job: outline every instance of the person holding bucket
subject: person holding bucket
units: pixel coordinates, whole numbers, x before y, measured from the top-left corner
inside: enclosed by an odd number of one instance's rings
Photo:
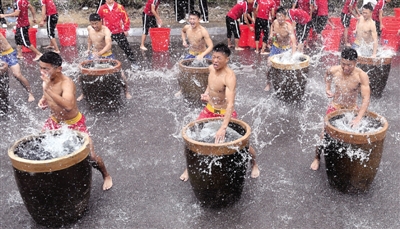
[[[143,10],[142,17],[143,32],[141,38],[141,42],[140,49],[143,50],[147,50],[147,49],[144,45],[147,34],[148,36],[149,30],[150,28],[154,28],[161,27],[162,25],[162,21],[158,13],[158,7],[160,3],[160,0],[148,0]]]
[[[234,108],[234,102],[236,94],[236,75],[228,65],[229,59],[231,52],[228,46],[222,43],[221,43],[214,46],[213,50],[212,59],[213,64],[209,66],[210,73],[208,77],[208,83],[206,91],[201,96],[201,100],[207,102],[207,106],[202,111],[197,119],[199,119],[222,117],[223,121],[215,136],[215,144],[222,143],[225,141],[226,128],[227,128],[231,118],[237,118],[237,114]],[[254,148],[250,146],[249,148],[249,152],[252,158],[251,161],[252,166],[251,177],[255,178],[259,177],[260,172],[257,164],[255,160],[256,154]],[[186,168],[184,172],[179,178],[183,181],[187,181],[189,178],[188,170]]]
[[[372,19],[374,20],[378,37],[382,36],[381,35],[381,32],[384,27],[383,22],[383,9],[385,8],[385,4],[391,2],[391,0],[378,0],[378,1],[374,8],[373,7]]]
[[[17,21],[16,28],[15,39],[17,46],[17,59],[23,59],[21,47],[23,45],[33,51],[36,55],[34,61],[38,61],[42,53],[37,50],[30,42],[29,35],[29,29],[30,25],[28,11],[29,9],[31,12],[33,17],[33,21],[36,22],[36,15],[35,10],[30,3],[26,0],[17,0],[16,5],[16,9],[13,13],[7,14],[0,14],[1,18],[9,17],[13,17],[18,16]]]
[[[326,115],[336,110],[343,109],[354,109],[358,110],[358,114],[352,121],[350,125],[353,126],[357,126],[367,110],[370,100],[370,91],[368,75],[362,70],[360,68],[356,67],[358,55],[355,49],[349,48],[345,48],[341,54],[341,58],[340,65],[333,66],[327,70],[325,74],[326,90],[326,94],[328,98],[334,98],[327,108]],[[317,145],[315,157],[310,167],[313,170],[318,170],[320,162],[320,157],[321,151],[319,146]],[[359,93],[361,93],[362,103],[360,108],[358,108],[357,101]],[[331,87],[333,83],[335,88],[332,93]]]
[[[236,51],[237,50],[244,50],[243,48],[239,47],[239,42],[240,34],[239,23],[237,20],[243,15],[247,26],[249,27],[250,31],[254,31],[254,29],[249,23],[248,18],[248,14],[252,12],[253,10],[253,4],[254,0],[246,0],[242,2],[239,2],[227,13],[226,18],[227,35],[228,43],[228,47],[234,47]],[[234,37],[234,44],[233,46],[231,40],[232,34]]]
[[[53,130],[60,129],[63,125],[67,125],[69,129],[80,131],[89,134],[85,121],[85,116],[81,114],[77,106],[75,97],[76,93],[76,87],[72,79],[62,73],[62,59],[60,55],[54,52],[45,52],[40,58],[39,62],[43,91],[43,96],[39,101],[38,105],[42,110],[49,108],[51,115],[46,121],[43,127],[43,130]],[[90,159],[92,163],[92,166],[100,171],[103,177],[103,190],[107,190],[111,188],[113,184],[112,179],[106,168],[102,158],[95,153],[92,139],[89,136],[90,152]]]
[[[126,56],[132,62],[131,67],[136,70],[140,67],[136,64],[136,60],[135,55],[132,50],[127,39],[129,28],[130,30],[130,20],[126,11],[124,7],[113,0],[106,0],[106,4],[100,6],[98,13],[103,20],[103,24],[109,28],[112,34],[112,40],[116,41],[119,47],[124,51]]]
[[[16,52],[11,46],[5,37],[0,33],[0,44],[1,60],[8,64],[8,66],[11,70],[13,76],[17,78],[18,80],[23,86],[27,91],[29,96],[28,98],[28,102],[31,102],[35,100],[35,99],[32,93],[31,87],[27,79],[22,75],[20,67],[18,60],[16,56]]]
[[[42,27],[44,24],[46,19],[47,30],[48,36],[50,39],[50,45],[45,47],[45,48],[50,49],[54,49],[54,52],[59,53],[60,53],[55,37],[55,30],[58,20],[58,15],[56,5],[55,5],[53,0],[41,0],[42,8],[42,16],[41,20],[39,24]]]
[[[88,47],[87,51],[89,60],[98,59],[115,59],[115,57],[111,50],[112,45],[111,34],[110,30],[106,26],[102,25],[100,16],[96,13],[94,13],[89,16],[90,26],[87,27],[88,33]],[[124,90],[126,99],[131,99],[132,97],[128,89],[127,79],[123,71],[121,71],[122,85],[124,86]],[[77,101],[81,101],[84,97],[83,92],[77,99]]]

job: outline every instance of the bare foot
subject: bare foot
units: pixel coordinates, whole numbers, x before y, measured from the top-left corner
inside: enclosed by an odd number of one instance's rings
[[[251,174],[251,178],[255,178],[259,177],[260,173],[259,169],[257,164],[256,164],[254,165],[253,165]]]
[[[81,101],[84,97],[84,94],[81,94],[77,99],[77,101]]]
[[[22,56],[17,56],[17,59],[26,59]]]
[[[255,53],[259,54],[257,53],[260,53],[260,51],[256,49],[255,52]]]
[[[267,84],[264,90],[266,91],[270,91],[270,83],[267,83]]]
[[[310,169],[314,170],[315,171],[319,169],[320,160],[315,158],[310,167]]]
[[[36,55],[36,57],[32,60],[34,61],[38,61],[42,55],[43,54],[38,54],[40,55]]]
[[[187,181],[189,178],[188,174],[188,170],[186,168],[185,170],[181,176],[180,175],[180,180],[185,181]]]
[[[35,99],[32,93],[29,93],[28,102],[33,102]]]
[[[54,46],[50,45],[46,46],[45,45],[44,49],[54,49]]]
[[[113,186],[112,177],[110,176],[108,176],[104,178],[103,189],[104,190],[108,190]]]
[[[148,50],[146,47],[142,46],[140,46],[140,49],[145,51]]]
[[[263,55],[269,55],[269,52],[262,51],[260,54]]]
[[[345,46],[347,47],[351,47],[351,44],[350,43],[346,43]]]
[[[125,95],[126,99],[129,99],[127,100],[132,99],[132,97],[130,93],[128,92],[126,92]]]
[[[228,48],[234,48],[234,46],[230,44],[228,44]]]
[[[235,47],[235,50],[240,51],[245,49],[240,47]]]

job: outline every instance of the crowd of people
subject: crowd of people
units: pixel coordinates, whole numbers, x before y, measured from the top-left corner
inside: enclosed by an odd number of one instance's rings
[[[222,116],[223,122],[215,137],[215,143],[224,143],[226,129],[231,118],[238,118],[234,108],[236,92],[236,75],[228,65],[232,47],[238,51],[243,50],[239,45],[240,33],[239,22],[242,18],[243,22],[251,31],[255,31],[256,53],[270,57],[285,52],[303,52],[311,27],[319,40],[322,40],[321,32],[329,21],[328,12],[328,0],[295,0],[290,10],[280,6],[280,0],[252,0],[238,1],[226,15],[227,44],[220,43],[214,46],[207,29],[200,24],[209,22],[206,0],[199,0],[201,12],[194,11],[194,0],[175,1],[176,19],[178,23],[188,23],[181,29],[182,45],[188,48],[188,53],[184,58],[211,59],[212,63],[209,67],[208,87],[200,99],[207,103],[197,119]],[[43,95],[38,104],[43,109],[50,108],[50,116],[43,129],[59,129],[65,123],[72,129],[87,132],[84,115],[80,113],[76,102],[82,99],[84,95],[76,98],[76,88],[74,82],[62,73],[62,60],[55,36],[54,30],[58,20],[57,8],[53,0],[41,0],[42,12],[40,17],[36,19],[36,12],[27,0],[17,0],[14,13],[0,14],[0,18],[17,17],[15,40],[17,47],[16,52],[4,36],[0,34],[1,59],[8,64],[13,74],[27,90],[30,102],[34,99],[29,83],[22,75],[18,62],[22,57],[21,52],[22,45],[30,49],[36,54],[35,58],[39,63],[43,85]],[[341,17],[345,32],[344,40],[346,48],[342,51],[340,65],[329,68],[325,75],[327,97],[334,97],[326,113],[345,108],[358,109],[358,114],[351,125],[357,125],[368,107],[370,93],[368,75],[356,66],[358,54],[355,49],[363,45],[369,47],[372,57],[376,56],[380,31],[385,27],[382,23],[382,13],[386,0],[379,0],[374,6],[370,1],[362,5],[361,14],[357,7],[357,0],[345,0]],[[125,8],[114,0],[100,0],[96,13],[91,14],[89,18],[87,49],[89,59],[114,59],[111,47],[114,40],[123,51],[134,69],[138,68],[135,56],[127,39],[130,24],[130,20]],[[163,22],[158,12],[160,0],[148,0],[143,8],[142,19],[143,24],[140,49],[146,52],[145,41],[150,28],[162,26]],[[32,13],[33,21],[42,26],[46,23],[50,44],[44,48],[52,51],[42,53],[30,44],[28,32],[29,25],[28,10]],[[104,179],[103,189],[106,190],[112,187],[112,180],[100,156],[96,154],[91,140],[91,157],[94,167],[99,169]],[[351,16],[358,19],[354,44],[350,44],[347,32]],[[254,147],[249,147],[252,167],[250,176],[255,178],[261,173],[255,160],[256,154]],[[320,154],[318,150],[310,169],[316,170],[319,166]],[[126,99],[131,99],[126,80],[122,73]],[[179,179],[185,181],[190,178],[186,169]],[[361,92],[362,100],[361,108],[357,106],[358,92]],[[259,40],[262,33],[265,34],[259,49]],[[266,92],[271,88],[267,81]],[[333,94],[331,88],[332,83],[335,88]]]

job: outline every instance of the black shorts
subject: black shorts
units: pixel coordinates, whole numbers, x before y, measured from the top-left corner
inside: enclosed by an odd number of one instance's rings
[[[296,38],[298,43],[302,43],[308,38],[309,32],[312,26],[312,21],[311,21],[306,24],[303,25],[299,23],[296,24]]]
[[[150,16],[146,14],[143,11],[142,18],[143,34],[148,35],[149,29],[150,28],[154,28],[158,27],[157,22],[155,16]]]
[[[30,47],[31,45],[29,38],[29,26],[25,26],[27,27],[16,28],[15,39],[17,45],[23,45],[27,47]]]
[[[313,16],[312,23],[314,31],[318,34],[321,34],[322,30],[324,30],[325,27],[328,20],[328,16],[315,16],[314,18]]]
[[[270,27],[270,23],[269,20],[260,18],[256,18],[255,25],[255,40],[258,41],[259,41],[261,35],[261,31],[263,31],[264,35],[263,39],[263,43],[267,43],[268,41]]]
[[[377,35],[379,38],[381,35],[380,22],[379,21],[375,21],[375,23]]]
[[[231,38],[232,34],[233,34],[235,39],[239,39],[240,37],[240,30],[238,21],[231,18],[230,17],[226,16],[226,20],[227,34],[227,38]]]
[[[348,28],[350,24],[351,14],[347,14],[341,13],[341,21],[344,27],[347,28]]]
[[[49,38],[51,39],[55,38],[55,30],[58,20],[58,14],[54,14],[46,17],[47,21],[46,20],[47,28],[47,33]]]

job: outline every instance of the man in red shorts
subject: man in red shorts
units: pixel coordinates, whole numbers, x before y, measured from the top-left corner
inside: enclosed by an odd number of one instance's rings
[[[356,50],[349,48],[345,48],[341,54],[341,58],[340,65],[334,66],[327,70],[325,75],[326,87],[326,93],[328,97],[333,99],[327,110],[326,115],[336,110],[343,109],[358,109],[357,117],[351,121],[351,126],[357,126],[367,110],[370,100],[370,91],[368,75],[362,70],[356,66],[358,56]],[[316,171],[319,167],[320,161],[320,151],[317,146],[316,154],[310,168]],[[358,95],[361,91],[362,103],[359,110],[357,104]],[[334,92],[331,91],[332,82],[335,85]]]
[[[236,93],[236,77],[234,72],[228,66],[229,57],[231,52],[227,45],[221,43],[214,46],[212,57],[212,65],[209,66],[210,73],[208,77],[208,85],[205,93],[201,95],[201,99],[207,102],[207,105],[199,115],[198,119],[212,118],[217,117],[224,117],[223,122],[215,136],[215,143],[223,143],[225,140],[225,133],[231,118],[237,118],[237,114],[234,110],[234,101]],[[248,148],[252,158],[251,160],[252,166],[251,177],[256,179],[259,175],[259,169],[255,159],[255,150],[251,147]],[[187,168],[179,178],[183,181],[187,181],[189,177]]]
[[[54,52],[46,52],[40,57],[39,66],[40,66],[41,78],[43,81],[43,95],[38,104],[40,108],[45,109],[49,106],[51,114],[45,123],[43,130],[48,130],[59,129],[63,125],[68,125],[68,128],[88,133],[85,122],[85,118],[79,111],[76,102],[76,87],[73,81],[62,73],[62,60],[60,55]],[[108,173],[101,157],[95,154],[92,140],[89,137],[90,145],[90,158],[93,164],[92,165],[101,172],[104,180],[103,186],[103,190],[109,190],[113,185],[111,176]]]

